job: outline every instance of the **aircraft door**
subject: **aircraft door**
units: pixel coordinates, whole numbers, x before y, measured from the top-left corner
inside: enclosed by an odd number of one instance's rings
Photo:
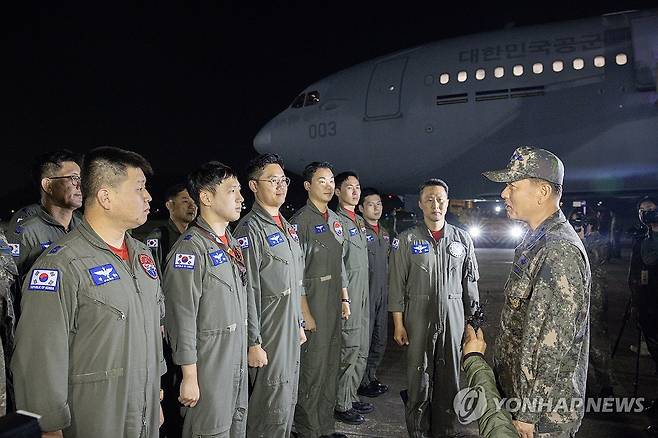
[[[391,118],[396,118],[401,116],[400,111],[401,87],[407,62],[407,57],[391,59],[377,63],[374,67],[371,75],[366,98],[366,107],[365,120],[377,120]]]

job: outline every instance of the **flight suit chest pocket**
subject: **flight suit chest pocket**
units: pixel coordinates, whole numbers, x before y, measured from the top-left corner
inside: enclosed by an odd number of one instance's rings
[[[199,301],[199,308],[197,318],[197,328],[200,334],[212,332],[210,334],[216,333],[220,334],[224,332],[229,333],[235,331],[235,326],[240,322],[240,314],[237,294],[232,285],[233,279],[233,271],[229,263],[225,265],[209,268],[209,272],[205,280],[203,287],[203,292]]]
[[[281,254],[280,251],[265,251],[263,258],[263,265],[261,269],[260,279],[261,293],[261,297],[276,297],[288,294],[290,293],[291,283],[290,279],[291,263],[289,259],[291,255],[289,251],[288,254]]]
[[[95,288],[82,289],[78,297],[79,301],[78,306],[78,316],[77,314],[78,325],[83,324],[88,319],[91,324],[94,320],[102,321],[110,323],[114,321],[125,322],[127,315],[128,303],[120,299],[121,292],[113,291],[117,293],[111,294],[112,290],[102,290]]]

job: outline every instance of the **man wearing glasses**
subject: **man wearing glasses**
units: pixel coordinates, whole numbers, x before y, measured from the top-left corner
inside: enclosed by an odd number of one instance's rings
[[[34,179],[40,188],[41,198],[41,205],[36,214],[18,223],[13,230],[9,230],[8,237],[21,279],[40,254],[54,242],[72,230],[80,223],[80,218],[73,212],[82,206],[82,195],[80,187],[80,170],[81,156],[65,149],[42,154],[36,159],[33,170]]]
[[[280,156],[273,154],[265,154],[257,157],[248,164],[247,169],[250,190],[254,193],[255,201],[251,211],[241,220],[236,229],[236,234],[244,255],[248,279],[248,355],[250,390],[247,430],[247,437],[288,438],[291,432],[297,395],[299,370],[300,345],[306,341],[300,304],[303,288],[304,258],[296,230],[280,213],[279,209],[285,201],[290,180],[284,173],[284,164]]]

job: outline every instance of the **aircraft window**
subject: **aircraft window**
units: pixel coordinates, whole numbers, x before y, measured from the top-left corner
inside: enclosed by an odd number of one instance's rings
[[[504,76],[504,68],[499,66],[494,69],[494,75],[496,78],[500,78]]]
[[[439,80],[441,84],[447,84],[449,81],[449,74],[447,73],[443,73],[442,75],[441,73]]]
[[[304,104],[304,106],[309,106],[314,105],[320,102],[320,96],[319,92],[315,90],[308,93],[307,92],[306,98]]]
[[[533,73],[537,74],[541,74],[543,71],[543,64],[541,63],[534,63],[532,67]]]
[[[564,66],[564,64],[562,60],[557,60],[555,61],[554,61],[552,66],[554,72],[560,72],[563,70]]]
[[[485,77],[485,70],[483,69],[477,69],[475,73],[475,78],[478,80],[483,80]]]
[[[303,93],[298,96],[295,99],[291,105],[292,108],[300,108],[303,106],[305,98],[305,93]]]
[[[576,70],[580,70],[584,68],[584,60],[581,58],[575,58],[573,61],[573,68]]]
[[[627,60],[627,55],[623,53],[620,53],[616,55],[616,61],[617,65],[624,65],[627,63],[628,59]]]
[[[462,71],[458,72],[457,80],[460,82],[465,82],[467,79],[467,72],[465,71]]]
[[[600,68],[605,66],[605,60],[604,56],[596,56],[594,59],[594,64],[595,66]]]
[[[521,65],[515,65],[513,68],[513,72],[514,76],[521,76],[523,73],[523,66]]]

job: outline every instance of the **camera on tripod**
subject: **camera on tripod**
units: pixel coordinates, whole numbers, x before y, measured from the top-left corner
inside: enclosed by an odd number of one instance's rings
[[[579,211],[570,214],[569,222],[577,233],[580,233],[583,229],[585,227],[591,223],[585,214]]]

